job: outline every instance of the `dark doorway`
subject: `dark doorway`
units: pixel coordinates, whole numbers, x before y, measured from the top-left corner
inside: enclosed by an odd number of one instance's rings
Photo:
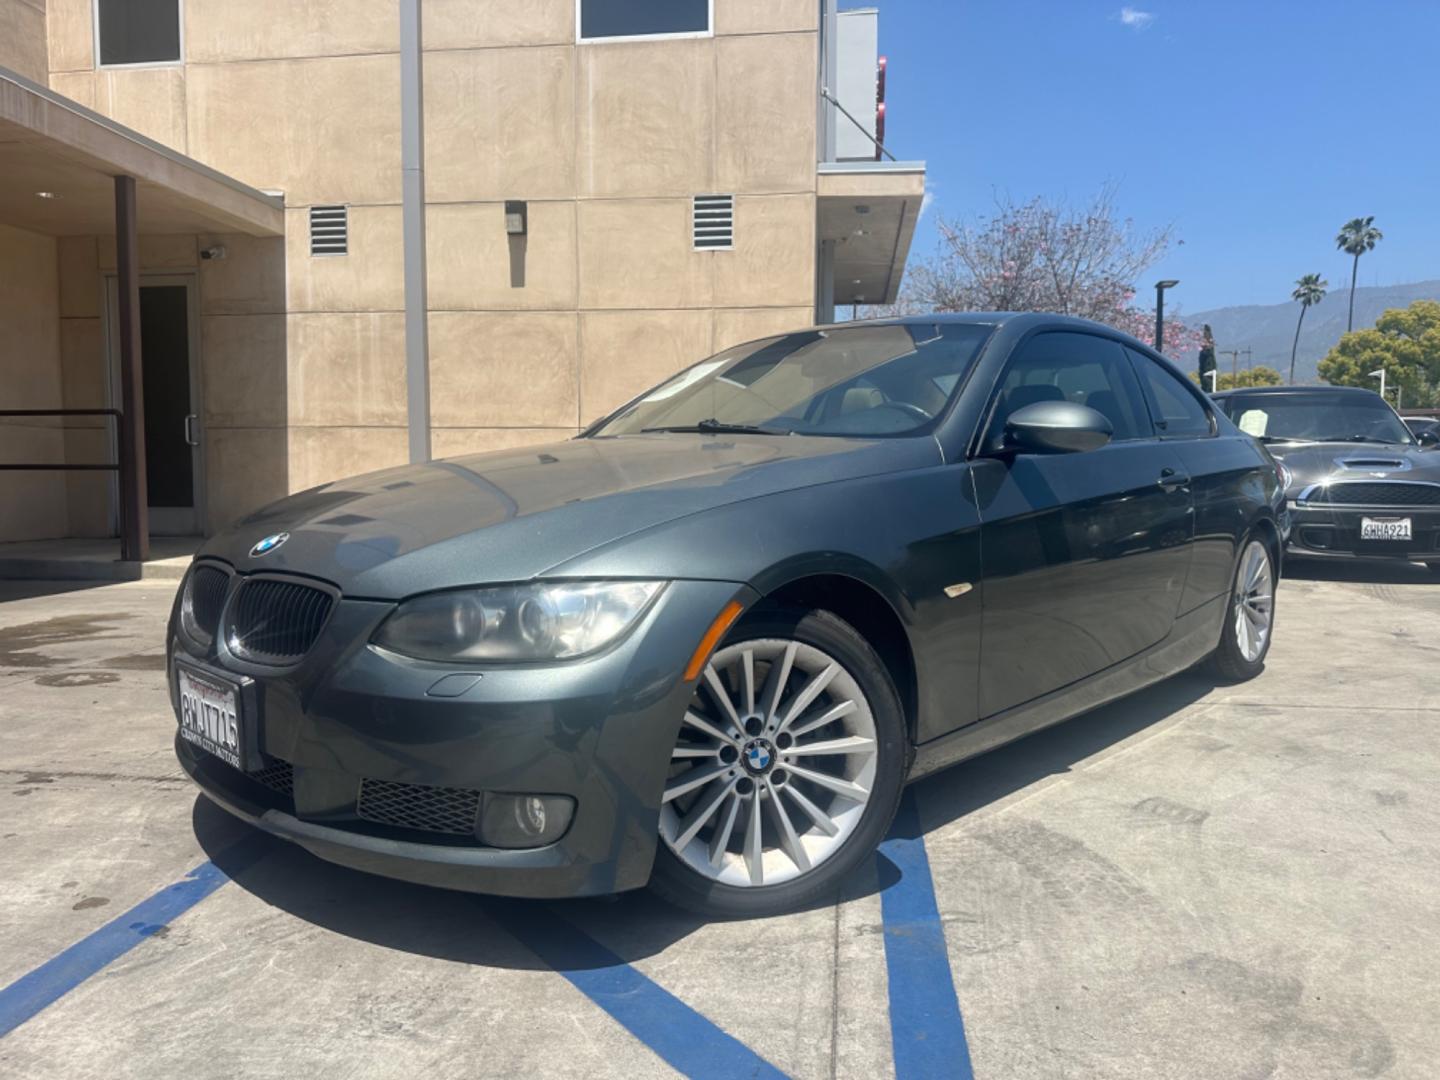
[[[193,535],[199,532],[200,479],[200,400],[195,351],[193,277],[143,278],[140,290],[140,316],[147,489],[151,533],[157,536]],[[112,321],[115,308],[115,283],[110,284]],[[112,372],[116,366],[112,353]]]

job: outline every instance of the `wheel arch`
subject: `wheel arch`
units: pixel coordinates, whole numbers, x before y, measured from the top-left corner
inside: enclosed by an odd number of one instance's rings
[[[919,702],[917,669],[913,647],[904,621],[894,602],[874,583],[848,573],[826,570],[799,573],[769,581],[757,589],[762,598],[756,605],[773,604],[826,610],[852,626],[875,651],[890,676],[901,701],[908,737],[913,747],[916,741]]]
[[[1261,514],[1252,521],[1248,531],[1249,533],[1263,538],[1270,552],[1277,579],[1281,576],[1284,547],[1279,526],[1268,514]],[[1237,561],[1240,556],[1237,551]]]

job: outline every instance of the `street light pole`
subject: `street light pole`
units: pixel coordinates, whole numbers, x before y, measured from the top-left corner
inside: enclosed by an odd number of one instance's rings
[[[1179,284],[1179,280],[1167,279],[1156,282],[1156,314],[1154,344],[1157,352],[1163,352],[1164,302],[1164,291]]]

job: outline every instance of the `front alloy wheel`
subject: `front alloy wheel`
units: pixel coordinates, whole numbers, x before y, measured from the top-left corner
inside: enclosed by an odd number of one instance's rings
[[[680,728],[662,800],[660,834],[664,849],[656,873],[657,888],[671,900],[711,915],[759,915],[795,907],[829,887],[876,843],[893,814],[900,787],[903,728],[893,686],[875,654],[851,627],[826,612],[761,614],[744,622],[707,665]]]

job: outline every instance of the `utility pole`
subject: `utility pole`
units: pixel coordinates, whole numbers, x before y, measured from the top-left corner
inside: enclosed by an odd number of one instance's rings
[[[1253,353],[1252,349],[1248,348],[1243,351],[1247,358],[1247,371],[1251,370],[1252,366],[1252,359]]]
[[[1238,358],[1241,350],[1231,349],[1229,350],[1217,350],[1217,355],[1230,355],[1232,358],[1232,383],[1238,383]]]

